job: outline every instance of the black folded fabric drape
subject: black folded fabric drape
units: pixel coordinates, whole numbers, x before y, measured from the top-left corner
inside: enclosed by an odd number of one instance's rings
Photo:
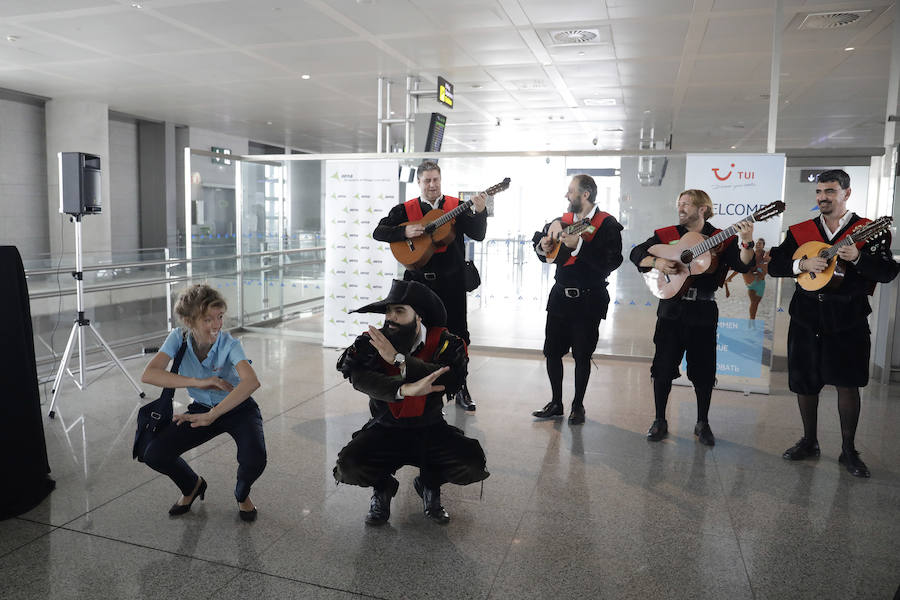
[[[55,485],[51,478],[42,420],[29,299],[23,264],[18,250],[12,246],[0,246],[0,489],[0,520],[27,512],[42,502]]]

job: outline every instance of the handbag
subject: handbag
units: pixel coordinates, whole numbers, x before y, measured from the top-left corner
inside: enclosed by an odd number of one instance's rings
[[[145,451],[150,444],[173,419],[173,406],[174,388],[165,388],[159,398],[141,406],[137,415],[137,427],[133,447],[133,458],[143,463]],[[170,372],[177,374],[182,360],[187,348],[187,338],[185,337],[175,357]]]
[[[478,288],[481,284],[481,279],[478,270],[473,261],[465,261],[464,270],[464,287],[466,292],[470,292]]]

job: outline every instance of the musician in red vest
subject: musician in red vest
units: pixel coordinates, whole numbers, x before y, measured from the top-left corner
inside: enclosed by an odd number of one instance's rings
[[[420,474],[414,479],[414,488],[423,501],[425,516],[440,524],[446,524],[451,519],[441,503],[440,486],[448,482],[464,486],[488,478],[485,455],[478,441],[465,436],[461,430],[448,424],[442,414],[444,392],[455,392],[465,379],[467,364],[466,347],[462,339],[445,328],[446,313],[438,296],[419,282],[395,280],[386,299],[358,308],[355,312],[385,313],[385,325],[380,329],[370,326],[340,357],[337,367],[356,389],[368,395],[371,418],[340,452],[333,472],[336,482],[375,488],[365,520],[370,525],[381,525],[390,518],[390,504],[400,485],[393,475],[403,465],[419,466]]]
[[[455,238],[449,245],[436,249],[434,255],[421,269],[413,270],[408,269],[404,274],[404,279],[418,281],[433,290],[441,300],[446,308],[448,329],[470,345],[470,339],[467,321],[467,301],[464,278],[465,256],[465,236],[478,242],[485,239],[487,225],[486,196],[482,191],[473,198],[473,212],[466,211],[456,217],[454,228]],[[421,236],[424,232],[424,225],[402,225],[402,223],[420,221],[430,210],[439,209],[446,213],[456,208],[460,202],[458,198],[443,195],[441,191],[441,169],[435,161],[425,161],[417,168],[417,177],[421,193],[419,197],[393,207],[387,216],[381,219],[373,234],[375,240],[391,243]],[[464,381],[455,396],[456,402],[467,411],[475,411],[476,406]]]
[[[842,436],[842,451],[838,460],[855,477],[869,477],[871,473],[855,449],[855,435],[860,413],[859,389],[867,384],[869,375],[870,333],[867,316],[872,312],[867,298],[874,290],[876,282],[889,282],[897,276],[900,266],[892,259],[889,234],[862,244],[849,243],[837,250],[837,259],[845,262],[845,275],[837,289],[824,288],[816,292],[808,292],[796,284],[789,310],[788,355],[789,389],[797,395],[804,436],[782,455],[787,461],[819,457],[820,449],[817,439],[817,412],[820,392],[825,385],[835,385]],[[795,277],[805,272],[821,274],[829,264],[820,256],[794,259],[793,254],[806,242],[815,241],[834,245],[867,221],[846,208],[851,193],[849,176],[844,170],[830,170],[820,173],[816,187],[816,200],[821,214],[816,218],[791,226],[783,243],[770,251],[769,275],[777,277]]]
[[[554,261],[557,265],[554,284],[548,298],[543,351],[552,394],[550,402],[532,415],[539,418],[551,418],[563,415],[562,392],[563,368],[562,357],[571,350],[575,363],[575,391],[568,423],[575,425],[585,423],[585,411],[583,402],[591,370],[591,357],[597,345],[600,321],[606,317],[609,298],[606,279],[622,262],[621,226],[614,217],[600,210],[596,205],[597,187],[593,178],[583,173],[572,177],[566,194],[569,212],[545,226],[541,232],[536,232],[533,239],[535,251],[542,261],[548,262],[548,254],[556,244],[555,239],[559,238],[559,251]],[[562,228],[578,223],[584,223],[585,219],[590,222],[590,227],[580,233],[565,233]]]
[[[654,338],[655,350],[651,368],[656,416],[647,434],[648,441],[660,441],[668,435],[666,408],[673,380],[680,376],[679,368],[682,358],[686,354],[688,376],[694,387],[697,405],[697,421],[693,433],[703,445],[712,446],[716,443],[708,421],[712,392],[716,377],[716,335],[719,312],[715,299],[715,290],[722,286],[729,268],[742,273],[748,272],[755,264],[754,255],[753,222],[742,221],[734,225],[740,238],[731,237],[720,245],[717,251],[718,261],[715,268],[692,278],[684,295],[659,300]],[[707,221],[713,216],[713,206],[709,195],[704,190],[690,189],[679,194],[676,207],[680,224],[656,230],[650,238],[632,249],[630,259],[642,273],[655,269],[672,275],[678,271],[677,262],[650,255],[649,248],[654,245],[675,243],[688,232],[698,232],[709,238],[720,231]]]

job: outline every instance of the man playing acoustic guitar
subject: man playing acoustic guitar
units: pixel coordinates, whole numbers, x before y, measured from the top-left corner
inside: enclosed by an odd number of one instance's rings
[[[447,314],[447,328],[469,345],[470,339],[467,323],[467,300],[464,279],[465,255],[464,236],[476,241],[482,241],[486,236],[487,218],[485,207],[487,196],[482,192],[473,197],[473,212],[465,211],[456,217],[454,228],[455,237],[450,244],[436,249],[434,254],[421,269],[407,269],[403,276],[405,280],[419,281],[435,292],[444,304]],[[441,195],[441,170],[437,163],[427,160],[418,167],[417,175],[421,196],[393,207],[386,217],[382,218],[373,233],[374,240],[390,243],[415,238],[424,235],[425,225],[404,223],[420,221],[430,210],[439,209],[446,213],[456,208],[460,202],[458,198]],[[474,411],[476,407],[464,382],[455,396],[457,404],[467,411]]]
[[[684,295],[659,300],[657,314],[658,318],[654,335],[655,352],[651,368],[656,416],[646,438],[651,441],[659,441],[668,435],[666,407],[673,380],[680,376],[679,365],[686,352],[688,377],[694,386],[697,404],[697,421],[694,432],[702,444],[713,447],[715,439],[707,421],[716,371],[716,337],[718,317],[718,308],[715,301],[715,290],[722,285],[729,268],[742,273],[748,272],[754,265],[753,222],[741,221],[733,226],[740,236],[740,248],[733,237],[720,244],[717,263],[706,272],[692,277]],[[709,238],[719,231],[706,221],[713,216],[713,206],[709,196],[705,191],[692,189],[680,193],[676,206],[680,224],[656,230],[649,239],[633,248],[630,258],[642,273],[654,269],[667,274],[674,274],[684,267],[673,261],[651,255],[649,249],[656,244],[675,244],[688,232],[697,232]]]
[[[838,249],[835,260],[844,262],[845,274],[839,286],[810,292],[796,285],[789,309],[788,355],[789,389],[796,394],[805,435],[782,455],[787,460],[800,460],[820,456],[817,438],[817,412],[820,392],[824,385],[836,386],[842,438],[842,452],[838,460],[855,477],[869,477],[870,473],[855,448],[855,435],[860,413],[859,388],[867,385],[869,373],[870,333],[867,318],[871,311],[867,296],[873,292],[876,282],[889,283],[898,273],[900,266],[893,260],[890,250],[890,234],[863,244],[850,243]],[[769,275],[776,277],[796,277],[808,272],[823,277],[829,266],[829,261],[817,255],[793,258],[798,249],[807,242],[825,242],[834,245],[869,221],[846,209],[846,203],[851,193],[849,176],[844,170],[830,170],[820,173],[816,187],[816,199],[820,212],[820,217],[791,226],[783,243],[770,251]]]
[[[582,174],[572,177],[566,196],[569,212],[545,226],[542,232],[535,232],[533,240],[536,253],[542,261],[557,263],[555,281],[548,298],[545,331],[544,353],[552,394],[550,402],[540,410],[531,413],[537,418],[549,418],[563,415],[562,394],[563,365],[562,358],[571,349],[575,364],[575,392],[569,419],[570,424],[582,424],[585,420],[583,401],[590,375],[591,357],[597,345],[600,321],[606,317],[609,298],[606,279],[622,262],[621,226],[614,217],[596,207],[597,185],[591,176]],[[564,226],[578,230],[582,233],[563,231]]]

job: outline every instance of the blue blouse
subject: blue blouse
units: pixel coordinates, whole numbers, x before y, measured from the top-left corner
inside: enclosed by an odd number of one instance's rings
[[[188,345],[178,371],[180,375],[202,379],[217,376],[227,381],[233,386],[238,386],[240,379],[234,366],[243,360],[247,360],[241,343],[225,331],[220,331],[206,358],[201,362],[196,355],[190,341],[191,335],[188,330]],[[222,401],[230,393],[222,390],[187,387],[188,392],[193,401],[212,407]],[[186,332],[181,328],[176,328],[169,335],[159,350],[171,359],[176,355]]]

